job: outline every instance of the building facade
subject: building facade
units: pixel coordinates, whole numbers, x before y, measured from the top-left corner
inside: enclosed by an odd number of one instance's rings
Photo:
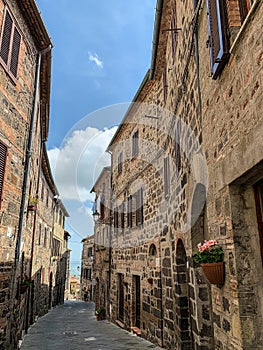
[[[83,239],[82,241],[83,245],[82,252],[81,267],[80,290],[80,296],[81,300],[86,301],[92,301],[94,292],[93,290],[94,288],[94,275],[93,271],[94,259],[94,236],[87,236],[89,237]]]
[[[1,212],[0,227],[1,232],[0,239],[0,291],[1,295],[0,306],[0,347],[4,349],[15,349],[32,322],[47,311],[50,305],[51,284],[49,280],[52,269],[50,258],[52,245],[54,196],[58,195],[50,170],[45,143],[48,137],[50,94],[51,64],[51,54],[52,44],[35,2],[31,0],[25,1],[0,1],[0,20],[1,26],[0,49],[0,165],[0,208]]]
[[[95,183],[91,191],[95,193],[95,200],[93,208],[94,224],[94,263],[93,267],[94,281],[94,296],[93,300],[95,303],[95,309],[103,308],[108,315],[110,314],[109,292],[111,287],[110,284],[110,275],[111,267],[110,269],[111,257],[111,241],[110,243],[111,231],[112,212],[111,207],[111,171],[110,167],[104,167],[101,173]]]
[[[168,349],[260,349],[262,341],[261,325],[263,320],[261,301],[262,287],[262,140],[259,135],[262,128],[262,95],[260,91],[262,76],[262,41],[260,33],[262,29],[262,2],[218,0],[194,1],[157,0],[151,66],[108,148],[112,156],[111,204],[113,223],[110,233],[112,252],[110,263],[110,317],[114,322]],[[209,284],[200,265],[193,261],[198,243],[215,238],[224,250],[225,281],[223,285]]]

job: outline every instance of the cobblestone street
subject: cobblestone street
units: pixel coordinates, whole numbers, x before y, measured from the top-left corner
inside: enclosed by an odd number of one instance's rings
[[[97,321],[94,312],[94,303],[86,303],[79,301],[66,301],[65,304],[58,307],[52,310],[46,315],[38,320],[29,330],[28,334],[24,338],[22,345],[22,350],[36,349],[41,350],[51,350],[55,349],[74,350],[90,349],[94,350],[115,349],[113,350],[124,349],[126,350],[131,349],[135,350],[144,349],[161,349],[147,341],[130,333],[107,321]]]

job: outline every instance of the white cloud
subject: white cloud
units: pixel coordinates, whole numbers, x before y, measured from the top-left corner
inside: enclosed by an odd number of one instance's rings
[[[89,59],[90,61],[95,63],[99,68],[103,68],[103,63],[99,58],[97,54],[97,53],[92,54],[90,51],[88,54],[89,55]]]
[[[95,128],[88,127],[84,130],[75,130],[65,141],[60,149],[54,148],[48,151],[52,171],[54,176],[55,182],[61,195],[62,200],[73,201],[79,201],[84,202],[94,200],[94,194],[90,194],[91,189],[103,167],[110,165],[110,156],[105,151],[116,130],[116,126],[110,129],[105,129],[102,131]]]

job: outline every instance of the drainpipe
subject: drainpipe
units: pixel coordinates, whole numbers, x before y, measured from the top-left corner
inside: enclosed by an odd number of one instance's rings
[[[201,94],[200,75],[200,66],[199,57],[198,38],[198,28],[196,27],[194,31],[194,37],[195,57],[196,62],[197,86],[198,93],[199,109],[199,113],[200,129],[202,126],[202,99]],[[197,9],[195,8],[199,7],[198,11],[199,11],[201,6],[202,0],[193,0],[194,9]]]
[[[163,293],[162,276],[162,262],[161,245],[161,239],[159,239],[159,247],[160,265],[160,288],[161,296],[160,294],[161,300],[161,334],[161,346],[163,349],[164,343],[164,318],[163,301]]]
[[[16,291],[16,281],[18,272],[18,268],[20,259],[21,248],[23,229],[24,217],[26,206],[26,201],[28,181],[29,178],[30,164],[32,154],[33,134],[36,115],[37,107],[37,96],[39,88],[40,76],[41,59],[42,55],[46,53],[51,50],[51,44],[47,48],[42,51],[38,52],[36,70],[35,80],[34,87],[34,93],[33,106],[30,123],[28,139],[27,146],[25,162],[23,182],[22,193],[22,198],[20,208],[18,229],[18,233],[15,250],[14,271],[12,285],[12,289],[13,297],[15,297]]]
[[[108,285],[108,308],[107,312],[110,319],[111,317],[111,306],[110,308],[111,302],[110,294],[111,282],[111,278],[112,260],[112,154],[109,150],[108,152],[111,157],[111,169],[110,188],[110,199],[109,218],[109,226],[110,224],[109,231],[109,266]]]

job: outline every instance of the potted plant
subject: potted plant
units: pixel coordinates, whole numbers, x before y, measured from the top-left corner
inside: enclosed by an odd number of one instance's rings
[[[208,241],[204,241],[204,243],[198,243],[198,251],[193,257],[194,261],[198,264],[200,264],[203,270],[206,277],[211,284],[224,285],[224,264],[223,260],[224,252],[221,246],[219,246],[216,240],[210,240]]]
[[[105,308],[101,307],[98,307],[98,308],[95,313],[95,314],[97,318],[97,320],[104,320],[106,315],[106,311]]]
[[[20,285],[20,294],[24,294],[30,286],[30,284],[33,282],[27,278],[23,280],[21,280]]]
[[[29,200],[28,207],[28,211],[35,211],[36,209],[37,204],[38,202],[38,198],[36,197],[31,197],[30,195]]]

